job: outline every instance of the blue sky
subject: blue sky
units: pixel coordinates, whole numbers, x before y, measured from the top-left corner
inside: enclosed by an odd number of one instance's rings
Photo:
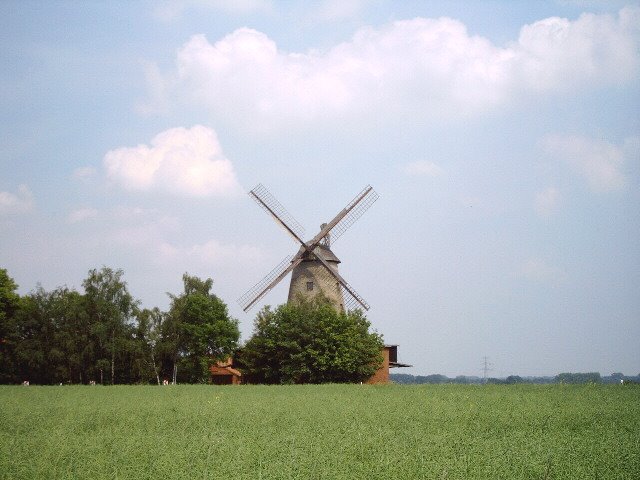
[[[243,192],[263,183],[306,228],[308,238],[369,183],[381,197],[335,246],[343,275],[371,305],[368,317],[387,342],[400,344],[400,360],[415,365],[407,373],[482,374],[482,356],[489,356],[495,376],[553,374],[563,371],[640,372],[640,114],[640,3],[609,1],[449,1],[445,2],[339,1],[297,2],[187,0],[174,2],[1,2],[0,9],[0,263],[27,294],[39,281],[47,290],[62,285],[79,288],[89,269],[104,265],[123,269],[131,291],[147,307],[168,307],[167,292],[179,293],[182,272],[214,278],[214,289],[227,303],[248,338],[257,308],[245,315],[235,300],[297,247]],[[260,303],[276,305],[286,301],[287,281]]]

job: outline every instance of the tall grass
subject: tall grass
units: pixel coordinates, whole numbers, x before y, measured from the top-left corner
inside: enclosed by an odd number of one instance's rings
[[[317,386],[220,386],[184,386],[48,387],[0,387],[0,479],[68,478],[151,479],[163,478],[206,479],[538,479],[640,479],[640,388],[636,386],[531,386],[473,386],[451,385],[392,386],[333,385]]]

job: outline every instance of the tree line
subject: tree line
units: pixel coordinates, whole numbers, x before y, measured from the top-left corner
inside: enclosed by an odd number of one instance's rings
[[[132,296],[120,270],[105,268],[90,270],[82,283],[84,293],[62,286],[48,292],[40,286],[28,294],[20,297],[16,292],[17,286],[4,269],[0,269],[0,383],[15,383],[25,381],[36,384],[87,383],[114,384],[160,382],[165,379],[191,383],[207,380],[209,363],[227,356],[236,349],[240,337],[237,320],[230,317],[223,301],[211,292],[213,281],[183,274],[183,292],[171,296],[170,308],[167,312],[139,307],[141,303]]]
[[[211,380],[209,368],[216,362],[232,356],[248,381],[256,383],[300,383],[359,382],[372,375],[381,363],[382,336],[369,331],[370,324],[360,311],[338,312],[322,298],[261,310],[255,319],[253,336],[241,346],[238,320],[230,317],[226,303],[212,292],[213,280],[183,274],[183,292],[171,294],[169,310],[143,308],[128,290],[123,271],[104,267],[90,270],[82,283],[83,292],[63,286],[47,291],[39,286],[27,295],[19,296],[15,282],[4,269],[0,269],[0,384],[13,384],[27,381],[33,384],[97,384],[204,383]]]
[[[555,383],[572,384],[601,383],[609,384],[630,383],[640,383],[640,373],[636,376],[629,376],[619,372],[613,373],[608,376],[601,376],[599,372],[592,372],[580,373],[566,372],[553,376],[527,376],[523,377],[516,375],[511,375],[504,378],[498,378],[490,377],[486,379],[478,376],[457,376],[452,378],[439,374],[425,375],[427,376],[404,374],[391,374],[390,377],[394,383],[405,384],[503,384],[507,385],[527,383],[530,384],[551,384]]]

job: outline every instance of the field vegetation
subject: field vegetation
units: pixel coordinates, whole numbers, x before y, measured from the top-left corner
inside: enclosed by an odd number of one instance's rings
[[[68,478],[143,479],[173,478],[196,479],[529,479],[638,479],[640,470],[640,387],[633,385],[391,385],[209,386],[205,385],[149,386],[98,386],[0,387],[0,479]]]

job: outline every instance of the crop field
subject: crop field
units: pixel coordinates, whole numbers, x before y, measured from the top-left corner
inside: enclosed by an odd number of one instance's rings
[[[0,387],[0,479],[70,478],[149,479],[171,478],[202,479],[640,479],[640,386],[567,385],[469,386],[458,385],[378,386],[346,385],[302,386],[128,386]]]

